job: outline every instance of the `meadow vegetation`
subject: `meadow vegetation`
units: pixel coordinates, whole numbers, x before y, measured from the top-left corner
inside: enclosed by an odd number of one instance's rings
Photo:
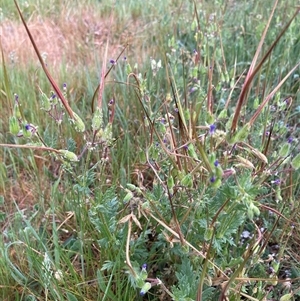
[[[0,300],[66,300],[70,301],[159,300],[191,301],[228,300],[300,300],[300,184],[299,125],[300,103],[300,60],[299,1],[239,0],[186,1],[182,0],[146,1],[138,0],[116,1],[2,0],[0,7],[1,48],[0,89]]]

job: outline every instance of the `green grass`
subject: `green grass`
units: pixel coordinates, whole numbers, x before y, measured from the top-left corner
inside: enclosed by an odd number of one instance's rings
[[[300,244],[299,205],[300,194],[299,121],[300,106],[299,91],[299,68],[300,36],[295,15],[297,1],[280,2],[272,18],[273,1],[209,1],[195,4],[187,1],[116,1],[113,6],[110,1],[90,1],[82,5],[80,1],[19,1],[21,12],[33,35],[32,41],[18,30],[2,37],[2,67],[0,71],[0,142],[0,221],[2,230],[0,238],[0,300],[186,300],[234,300],[299,300],[300,259],[298,252]],[[13,1],[2,1],[0,24],[3,30],[23,27]],[[40,54],[45,57],[51,80],[55,79],[58,88],[52,87],[35,53],[30,43],[36,43]],[[61,92],[61,101],[50,96]],[[115,65],[109,61],[121,55]],[[289,27],[283,27],[295,17]]]

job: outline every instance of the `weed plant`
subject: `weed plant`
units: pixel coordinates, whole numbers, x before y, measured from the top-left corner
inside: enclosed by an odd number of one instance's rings
[[[300,40],[296,2],[261,1],[130,1],[112,5],[107,2],[88,1],[85,8],[75,1],[26,2],[4,1],[1,13],[1,25],[9,17],[16,22],[20,18],[41,68],[30,57],[25,68],[5,52],[5,36],[1,39],[2,62],[0,92],[1,105],[0,218],[2,233],[0,237],[0,300],[185,300],[300,300],[299,213],[300,188],[299,121],[299,64]],[[52,17],[59,22],[88,7],[98,11],[110,27],[101,44],[102,55],[100,59],[94,32],[85,43],[72,44],[72,57],[60,56],[62,63],[50,65],[40,49],[39,40],[31,33],[30,20],[37,13],[41,18]],[[122,36],[120,31],[131,23],[136,25],[139,47],[133,50],[134,34],[115,52],[110,42]],[[94,62],[93,68],[88,69],[85,62]]]

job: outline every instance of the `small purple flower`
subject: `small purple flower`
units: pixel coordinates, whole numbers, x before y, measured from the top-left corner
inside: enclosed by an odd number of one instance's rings
[[[166,124],[166,119],[165,118],[161,118],[160,121],[162,124]]]
[[[51,99],[55,99],[56,98],[56,94],[53,93],[51,96]]]
[[[15,100],[17,103],[19,98],[18,94],[14,93],[16,94],[14,94]]]
[[[110,106],[114,104],[114,99],[111,99],[108,104]]]
[[[210,182],[213,183],[216,181],[216,177],[214,176],[213,175],[210,179]]]
[[[214,165],[216,167],[218,167],[219,163],[219,161],[217,160],[215,160]]]
[[[191,89],[190,87],[189,93],[191,94],[195,92],[196,90],[197,92],[197,87],[192,87]]]
[[[63,83],[63,89],[65,92],[67,88],[67,84],[65,83]]]
[[[126,61],[127,59],[126,55],[125,57],[124,55],[123,60]]]
[[[26,124],[25,127],[26,131],[29,131],[31,128],[30,124]]]
[[[174,110],[177,114],[179,112],[178,108],[175,108]]]
[[[187,151],[188,149],[188,144],[186,144],[182,147]]]
[[[116,61],[112,59],[111,58],[109,62],[113,65],[117,64],[116,63]]]
[[[142,270],[146,271],[147,269],[147,264],[145,262],[142,266]]]
[[[280,179],[275,179],[277,180],[271,181],[271,183],[276,185],[280,185],[281,182]]]
[[[289,137],[287,142],[290,144],[293,142],[293,137]]]
[[[216,129],[216,128],[215,124],[211,124],[209,127],[209,131],[210,135],[213,135]]]

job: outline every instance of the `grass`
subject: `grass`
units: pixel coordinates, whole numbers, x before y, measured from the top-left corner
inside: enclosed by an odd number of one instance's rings
[[[20,14],[12,1],[4,1],[1,7],[1,45],[0,98],[1,104],[0,219],[2,230],[0,238],[0,300],[9,300],[296,300],[300,299],[299,216],[300,182],[299,133],[299,33],[296,12],[297,1],[286,3],[270,1],[227,1],[191,2],[170,0],[166,1],[137,1],[115,2],[90,0],[83,5],[77,1],[19,1]],[[24,25],[33,36],[28,37]]]

